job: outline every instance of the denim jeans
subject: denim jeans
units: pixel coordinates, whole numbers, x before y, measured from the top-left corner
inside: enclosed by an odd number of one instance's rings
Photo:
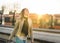
[[[16,43],[27,43],[27,40],[26,42],[27,38],[26,40],[23,40],[16,36],[15,39],[16,39]]]

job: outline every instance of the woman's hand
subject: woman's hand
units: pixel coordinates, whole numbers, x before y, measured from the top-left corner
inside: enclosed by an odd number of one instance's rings
[[[31,41],[31,43],[34,43],[34,41]]]
[[[8,40],[11,40],[9,36]]]

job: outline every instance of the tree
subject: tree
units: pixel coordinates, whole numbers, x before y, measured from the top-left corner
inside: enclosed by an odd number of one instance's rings
[[[50,23],[49,21],[50,25],[49,29],[54,29],[53,26],[53,16],[51,14],[50,19]]]
[[[43,24],[43,23],[42,19],[38,20],[40,21],[39,24],[39,28],[42,28]]]
[[[2,6],[1,9],[3,10],[0,10],[0,14],[1,16],[0,20],[0,24],[4,24],[2,23],[2,19],[3,17],[2,16],[4,12],[5,6]]]

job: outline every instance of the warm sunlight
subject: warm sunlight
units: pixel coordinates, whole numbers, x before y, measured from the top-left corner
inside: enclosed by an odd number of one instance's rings
[[[16,12],[20,12],[22,8],[28,8],[31,13],[43,14],[47,13],[52,14],[60,13],[60,0],[5,0],[7,1],[3,0],[0,0],[0,6],[4,5],[5,7],[6,5],[5,13],[8,13],[8,11],[13,10],[14,10],[14,6],[13,6],[15,3],[15,9],[18,11]]]

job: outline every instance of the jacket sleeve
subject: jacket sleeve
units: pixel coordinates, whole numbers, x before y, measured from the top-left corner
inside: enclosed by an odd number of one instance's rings
[[[30,31],[31,43],[35,42],[34,41],[33,34],[33,30],[32,26],[33,28],[32,22],[31,20],[31,23]]]
[[[16,19],[16,21],[13,32],[11,34],[9,38],[10,41],[12,38],[13,38],[17,31],[18,29],[19,23]]]
[[[28,36],[31,38],[31,42],[33,42],[34,41],[33,36],[32,24],[31,18],[29,21],[29,32]]]

